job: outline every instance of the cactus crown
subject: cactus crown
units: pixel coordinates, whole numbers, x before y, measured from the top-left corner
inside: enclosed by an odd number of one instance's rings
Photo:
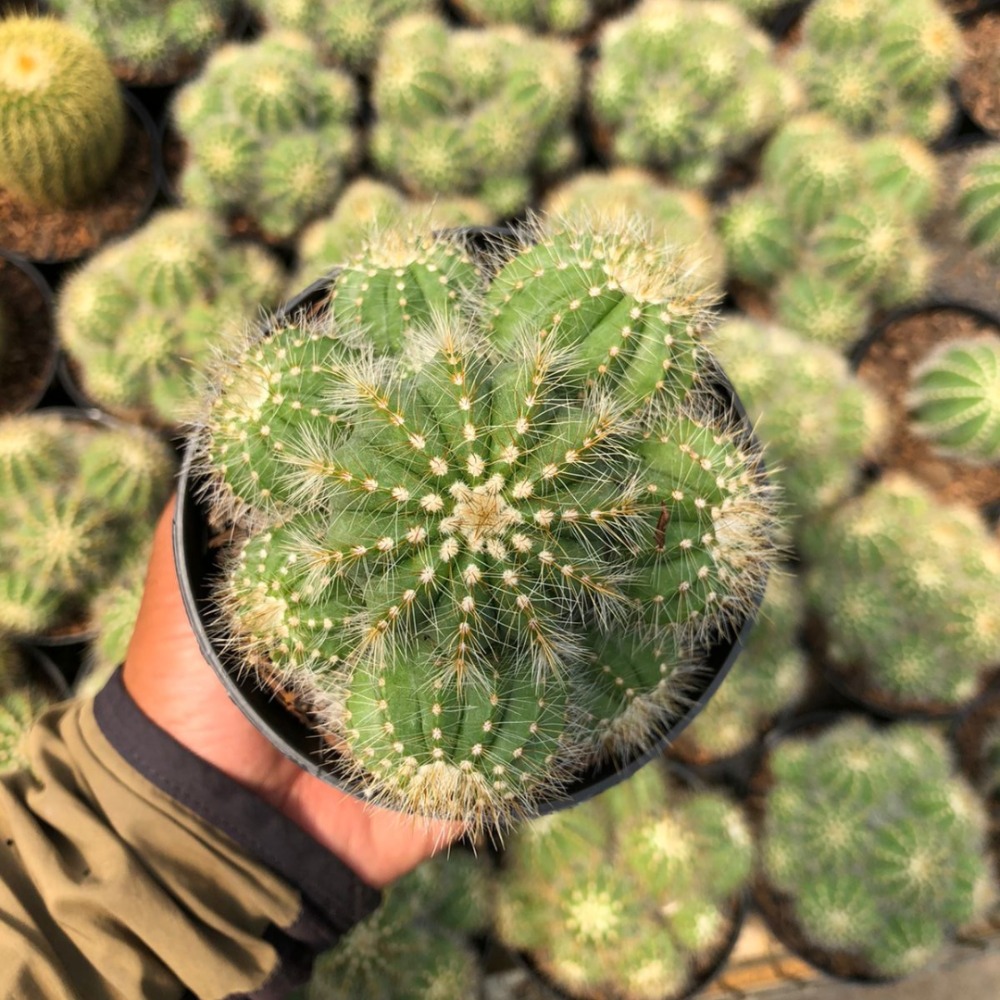
[[[960,177],[957,204],[959,219],[968,241],[990,260],[1000,264],[1000,155],[992,145],[984,151],[973,156]]]
[[[386,233],[335,278],[328,317],[317,325],[287,326],[246,348],[222,373],[208,413],[207,464],[222,512],[235,512],[251,534],[233,558],[221,600],[235,647],[261,661],[313,706],[326,732],[337,733],[374,797],[424,814],[460,816],[474,825],[504,823],[602,751],[595,729],[615,754],[646,744],[672,714],[697,643],[747,613],[763,584],[770,555],[771,508],[754,447],[705,392],[711,362],[697,341],[708,320],[705,297],[685,283],[676,263],[635,230],[589,230],[558,226],[536,231],[537,241],[490,261],[489,284],[462,249],[446,239]]]
[[[114,77],[101,52],[78,30],[57,20],[8,15],[0,24],[0,183],[13,193],[43,207],[78,205],[97,194],[113,174],[121,158],[125,134],[125,109]]]
[[[863,720],[849,720],[811,740],[791,739],[777,746],[769,761],[774,783],[768,795],[760,852],[762,872],[775,888],[790,895],[795,918],[809,939],[826,950],[852,953],[876,975],[896,977],[911,973],[926,964],[944,943],[947,933],[978,915],[988,894],[989,874],[984,856],[985,820],[981,806],[963,780],[954,775],[947,746],[937,732],[915,725],[900,725],[878,732]]]

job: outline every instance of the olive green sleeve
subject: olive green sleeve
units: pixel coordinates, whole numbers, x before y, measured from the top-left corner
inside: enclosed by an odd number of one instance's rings
[[[308,974],[311,958],[375,908],[380,896],[296,825],[180,745],[146,718],[128,696],[118,673],[98,696],[51,709],[28,736],[29,769],[0,779],[0,998],[37,998],[167,998],[282,997]]]

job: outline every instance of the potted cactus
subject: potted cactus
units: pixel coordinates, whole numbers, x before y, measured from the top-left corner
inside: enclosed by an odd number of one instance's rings
[[[65,683],[53,665],[49,674],[33,669],[28,655],[0,634],[0,776],[23,768],[26,764],[24,752],[24,739],[36,719],[65,692]]]
[[[705,298],[670,253],[646,241],[636,227],[602,230],[551,223],[526,241],[513,234],[488,240],[489,253],[474,255],[456,236],[383,232],[338,272],[305,310],[277,320],[266,339],[252,340],[219,370],[175,522],[189,614],[206,653],[248,715],[283,749],[323,776],[393,808],[494,828],[557,801],[571,780],[586,774],[585,787],[619,779],[655,754],[663,736],[714,688],[721,660],[706,668],[706,649],[722,639],[725,650],[760,598],[774,549],[773,498],[750,433],[714,380],[716,368],[699,341],[710,320]],[[264,685],[288,695],[309,724],[306,733],[264,720],[274,702],[254,692],[249,667]],[[205,523],[230,532],[219,582],[209,588]]]
[[[974,150],[964,161],[960,175],[956,202],[957,214],[966,241],[989,261],[1000,265],[1000,145],[993,143]]]
[[[624,5],[624,0],[454,0],[454,5],[464,19],[474,24],[502,25],[507,24],[517,25],[533,33],[575,36],[585,35],[601,19]]]

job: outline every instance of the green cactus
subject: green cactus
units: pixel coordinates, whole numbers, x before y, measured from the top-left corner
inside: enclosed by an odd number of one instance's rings
[[[57,304],[57,328],[85,393],[106,409],[129,418],[139,417],[160,425],[177,425],[189,415],[200,371],[209,356],[226,342],[241,337],[243,324],[256,319],[258,308],[275,306],[286,282],[280,264],[267,252],[253,244],[229,242],[222,223],[199,211],[177,209],[162,211],[139,232],[97,254],[63,284]]]
[[[7,16],[0,24],[0,183],[13,194],[41,207],[71,206],[86,202],[100,192],[118,166],[124,148],[126,115],[116,80],[100,51],[77,29],[54,20],[20,16]]]
[[[50,704],[50,699],[34,684],[26,683],[15,687],[0,691],[0,775],[24,769],[28,766],[24,743],[27,735],[34,723]]]
[[[358,152],[358,135],[354,123],[359,99],[356,84],[345,72],[323,68],[309,38],[288,32],[276,32],[248,45],[225,45],[211,56],[201,75],[181,89],[172,104],[172,118],[188,147],[189,158],[178,182],[184,202],[222,214],[242,213],[254,221],[270,239],[292,238],[308,221],[331,208]]]
[[[932,729],[909,724],[876,731],[866,720],[846,720],[813,739],[793,738],[778,744],[768,760],[773,783],[767,795],[759,848],[759,865],[764,878],[777,891],[786,895],[795,921],[809,942],[824,952],[846,953],[865,971],[876,976],[902,977],[930,963],[957,927],[981,914],[992,892],[985,852],[986,819],[977,798],[954,770],[946,742]]]
[[[903,4],[890,0],[875,0],[862,4],[854,0],[818,0],[810,6],[802,22],[804,41],[791,62],[805,89],[810,106],[829,114],[857,135],[868,135],[876,131],[905,132],[924,142],[937,139],[951,117],[941,115],[942,102],[947,102],[946,86],[963,58],[959,28],[936,0],[910,0]]]
[[[752,846],[748,825],[739,810],[717,792],[684,793],[668,788],[662,768],[655,766],[570,811],[528,822],[510,837],[498,879],[496,935],[508,947],[526,952],[555,985],[573,997],[613,996],[622,1000],[666,1000],[680,995],[690,984],[695,971],[719,950],[731,929],[732,908],[751,872]]]
[[[572,139],[571,118],[579,97],[581,69],[569,42],[532,36],[513,26],[495,29],[454,29],[430,14],[400,18],[387,30],[371,88],[376,117],[372,138],[372,158],[379,169],[417,197],[466,194],[481,200],[495,217],[510,217],[521,211],[531,199],[533,185],[546,168],[565,169],[567,159],[575,158],[576,142]]]
[[[647,743],[677,711],[697,660],[696,644],[746,615],[764,581],[772,549],[770,489],[761,478],[755,446],[706,400],[703,382],[712,362],[697,342],[708,318],[705,298],[672,254],[649,242],[636,226],[604,230],[568,225],[537,229],[537,241],[489,261],[491,280],[450,240],[385,232],[335,278],[325,322],[279,330],[267,341],[250,344],[221,370],[207,416],[206,456],[220,511],[234,512],[250,530],[218,594],[232,642],[311,704],[375,799],[421,814],[459,816],[473,827],[504,824],[548,794],[570,773],[605,755],[621,756]],[[629,639],[624,664],[614,647]]]
[[[872,306],[864,294],[852,288],[843,280],[827,276],[823,269],[793,271],[776,287],[772,298],[777,322],[817,346],[838,349],[853,343],[867,327],[872,313]]]
[[[514,24],[536,33],[553,33],[563,35],[575,35],[585,31],[599,19],[622,4],[622,0],[456,0],[456,7],[465,18],[476,24]]]
[[[976,248],[990,261],[1000,264],[1000,153],[993,144],[982,152],[973,156],[960,177],[957,204],[958,217],[967,241]]]
[[[914,370],[906,400],[912,429],[916,434],[929,440],[937,453],[975,463],[994,463],[1000,460],[1000,338],[983,337],[947,341],[938,345]]]
[[[687,0],[646,0],[625,16],[606,23],[598,37],[599,53],[589,94],[598,143],[607,145],[613,162],[657,168],[684,186],[704,187],[717,180],[727,160],[742,154],[776,128],[797,104],[797,90],[791,78],[773,62],[771,43],[734,8],[724,3]]]
[[[926,490],[899,473],[885,477],[860,497],[845,503],[827,523],[813,525],[804,542],[812,567],[807,583],[811,607],[823,619],[828,635],[828,654],[835,666],[858,673],[851,682],[888,706],[954,708],[975,696],[984,673],[1000,661],[1000,619],[995,600],[1000,584],[1000,549],[975,512],[961,507],[940,505]]]

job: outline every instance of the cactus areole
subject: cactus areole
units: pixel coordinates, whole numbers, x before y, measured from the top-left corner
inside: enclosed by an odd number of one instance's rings
[[[314,773],[380,805],[488,830],[587,797],[653,759],[714,691],[758,605],[774,553],[774,501],[757,444],[730,387],[700,340],[711,322],[711,294],[689,284],[683,264],[635,225],[584,226],[538,221],[524,231],[385,232],[371,238],[360,254],[302,295],[219,366],[200,427],[189,447],[175,527],[175,543],[187,608],[204,651],[245,713],[276,745]]]

